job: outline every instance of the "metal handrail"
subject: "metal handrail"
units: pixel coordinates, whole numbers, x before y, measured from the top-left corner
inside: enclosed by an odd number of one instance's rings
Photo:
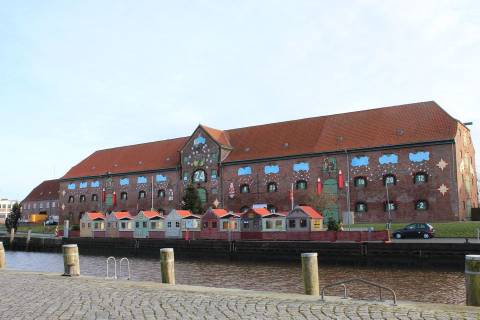
[[[127,267],[128,275],[127,280],[130,280],[131,278],[130,266],[129,259],[125,257],[124,257],[120,259],[119,266],[119,277],[121,277],[122,273],[122,261],[124,261],[124,259],[127,263]]]
[[[107,269],[106,267],[107,272],[106,277],[105,279],[109,280],[113,280],[117,279],[117,263],[115,257],[111,256],[112,257],[108,257],[106,261]],[[114,276],[112,277],[109,276],[109,264],[110,260],[113,260],[114,264]]]
[[[382,289],[386,290],[391,292],[393,297],[393,304],[395,305],[397,304],[396,293],[390,288],[380,285],[376,283],[361,279],[357,278],[354,278],[346,280],[337,282],[323,287],[321,291],[321,298],[324,302],[324,294],[326,289],[329,288],[341,285],[344,287],[344,298],[347,298],[347,290],[345,284],[355,282],[359,282],[373,286],[374,286],[380,289],[379,290],[380,301],[383,301],[382,296]]]

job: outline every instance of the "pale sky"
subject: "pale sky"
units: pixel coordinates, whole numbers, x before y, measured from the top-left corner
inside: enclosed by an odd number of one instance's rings
[[[98,149],[159,140],[191,134],[199,123],[220,129],[225,129],[421,101],[434,100],[460,121],[473,121],[473,139],[479,151],[480,114],[477,110],[480,99],[480,1],[333,1],[260,1],[195,0],[155,1],[84,1],[0,1],[0,197],[21,200],[41,181],[62,176],[71,167]]]

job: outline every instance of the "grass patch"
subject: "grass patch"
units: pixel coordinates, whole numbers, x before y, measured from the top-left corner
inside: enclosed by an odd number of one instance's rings
[[[32,230],[32,233],[40,233],[51,234],[55,233],[56,225],[51,225],[53,226],[48,225],[44,227],[43,224],[30,224],[26,225],[21,225],[18,227],[18,231],[23,232],[28,232],[28,230]],[[59,230],[63,230],[63,226],[58,225],[59,229]]]
[[[470,221],[468,222],[458,222],[436,223],[430,223],[436,231],[435,236],[438,237],[456,237],[463,238],[467,237],[472,238],[477,238],[477,229],[480,229],[480,222],[476,221]],[[373,227],[377,231],[386,229],[385,224],[356,224],[351,227]],[[409,223],[392,223],[392,231],[403,228]]]

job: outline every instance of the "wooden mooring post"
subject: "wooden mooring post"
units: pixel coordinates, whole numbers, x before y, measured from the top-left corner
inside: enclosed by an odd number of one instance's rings
[[[80,276],[80,275],[79,253],[77,244],[68,244],[62,246],[63,255],[64,259],[64,276]]]
[[[319,295],[319,287],[318,266],[317,253],[301,253],[302,269],[302,273],[305,291],[305,294],[310,295]]]
[[[0,269],[1,269],[5,268],[6,264],[5,254],[5,250],[3,244],[3,242],[0,242]]]
[[[480,306],[480,255],[465,255],[465,276],[466,282],[465,280],[466,290],[466,304],[469,306]]]
[[[161,272],[162,278],[162,283],[170,284],[175,285],[174,261],[174,252],[173,248],[161,248],[160,251]]]

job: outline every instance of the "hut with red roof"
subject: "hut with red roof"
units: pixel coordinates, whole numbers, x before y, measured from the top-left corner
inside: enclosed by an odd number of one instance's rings
[[[181,210],[173,209],[165,218],[165,238],[182,238],[187,240],[192,239],[193,240],[197,238],[201,230],[200,217],[191,213],[189,210]]]
[[[161,213],[151,210],[153,211],[140,211],[134,219],[135,226],[134,229],[134,238],[164,238],[164,217],[159,214]]]
[[[80,237],[105,237],[105,215],[100,212],[86,212],[80,220]]]
[[[311,240],[313,233],[324,230],[323,222],[323,218],[322,214],[318,212],[313,208],[309,206],[297,206],[287,214],[286,222],[287,238],[290,240]],[[315,238],[315,235],[312,237]]]
[[[228,240],[240,240],[240,216],[232,212],[228,212],[224,209],[213,209],[211,208],[202,216],[201,221],[202,229],[200,233],[200,238],[203,239]]]
[[[117,212],[113,212],[108,215],[107,220],[107,236],[117,238],[119,237],[124,238],[133,238],[134,231],[133,222],[133,218],[128,211],[119,211]]]
[[[241,215],[241,238],[247,240],[261,239],[266,240],[286,240],[285,225],[286,215],[282,213],[271,212],[265,208],[252,208]]]

